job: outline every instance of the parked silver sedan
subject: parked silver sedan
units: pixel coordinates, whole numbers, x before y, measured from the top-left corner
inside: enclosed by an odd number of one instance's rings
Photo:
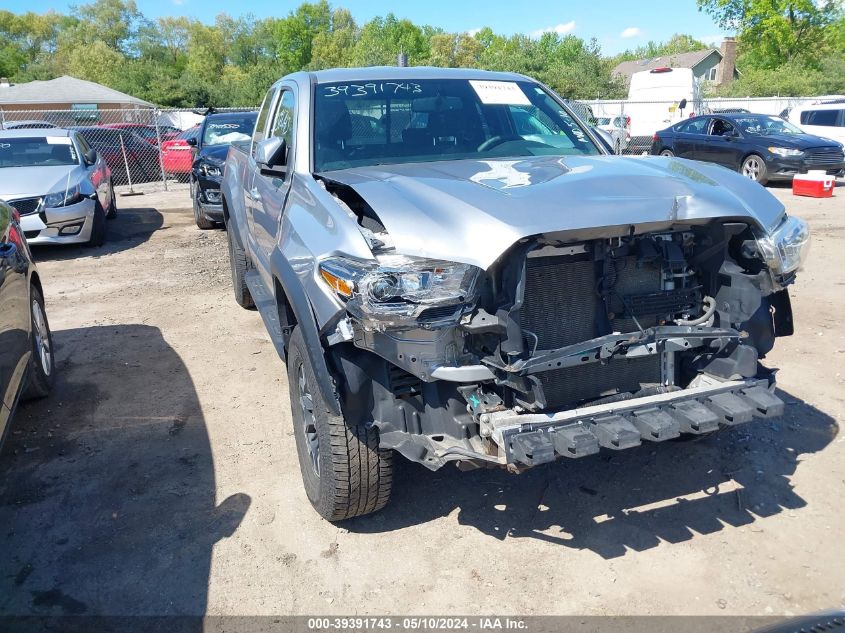
[[[5,200],[21,214],[21,225],[30,244],[85,244],[93,246],[101,245],[105,241],[106,227],[105,220],[116,216],[116,206],[110,171],[106,163],[76,131],[58,129],[28,129],[0,131],[0,200]]]

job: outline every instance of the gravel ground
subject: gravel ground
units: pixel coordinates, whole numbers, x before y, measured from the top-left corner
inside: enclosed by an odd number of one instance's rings
[[[809,262],[792,293],[797,333],[777,346],[767,363],[781,368],[779,384],[788,406],[783,419],[755,423],[695,442],[659,444],[550,465],[517,476],[495,471],[460,472],[450,466],[434,474],[400,459],[392,503],[380,514],[334,526],[314,514],[302,490],[291,429],[286,374],[256,313],[238,308],[231,295],[225,233],[195,229],[184,189],[119,199],[120,216],[109,224],[109,242],[100,249],[38,249],[37,254],[57,350],[58,384],[49,399],[20,406],[0,458],[0,613],[5,614],[528,614],[651,614],[782,615],[845,606],[845,522],[845,446],[838,430],[844,415],[845,337],[839,327],[845,308],[845,187],[829,200],[794,198],[786,187],[771,190],[811,224],[815,236]]]

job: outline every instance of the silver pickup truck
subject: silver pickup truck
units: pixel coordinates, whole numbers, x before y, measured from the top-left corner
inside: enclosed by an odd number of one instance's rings
[[[794,332],[788,290],[808,250],[808,227],[759,185],[721,167],[668,157],[619,157],[607,155],[592,132],[546,87],[523,75],[470,70],[389,67],[294,73],[273,84],[261,106],[252,142],[231,147],[221,187],[236,301],[245,307],[257,307],[281,357],[286,361],[299,459],[306,493],[320,515],[336,521],[380,510],[389,500],[394,453],[436,470],[451,461],[462,468],[501,467],[514,472],[548,462],[699,434],[783,413],[772,372],[760,363],[779,337]]]

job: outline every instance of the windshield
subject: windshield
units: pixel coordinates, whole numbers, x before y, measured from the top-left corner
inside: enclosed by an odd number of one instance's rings
[[[21,167],[75,165],[79,163],[76,149],[69,137],[21,137],[0,139],[0,168]]]
[[[735,117],[733,120],[739,127],[742,131],[752,135],[769,135],[773,134],[790,135],[802,135],[806,133],[796,126],[782,119],[771,116],[751,116],[747,117]]]
[[[359,84],[322,84],[315,87],[315,170],[319,172],[358,166],[465,159],[551,155],[593,155],[601,153],[588,137],[585,131],[561,105],[538,85],[531,82],[445,80],[376,81]]]
[[[242,141],[251,139],[256,119],[255,114],[246,115],[216,118],[208,121],[205,127],[202,140],[202,145],[207,145],[230,144],[237,141]]]

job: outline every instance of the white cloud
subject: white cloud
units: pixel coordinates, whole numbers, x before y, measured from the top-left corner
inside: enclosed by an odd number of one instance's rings
[[[530,35],[533,37],[539,37],[546,33],[554,33],[558,35],[564,35],[570,33],[575,30],[576,24],[574,20],[569,22],[563,23],[534,31]]]
[[[482,29],[480,28],[472,28],[474,29],[470,29],[465,33],[471,37],[473,37],[479,33]]]
[[[620,37],[625,39],[639,37],[642,33],[641,29],[637,27],[627,27],[620,33]]]

